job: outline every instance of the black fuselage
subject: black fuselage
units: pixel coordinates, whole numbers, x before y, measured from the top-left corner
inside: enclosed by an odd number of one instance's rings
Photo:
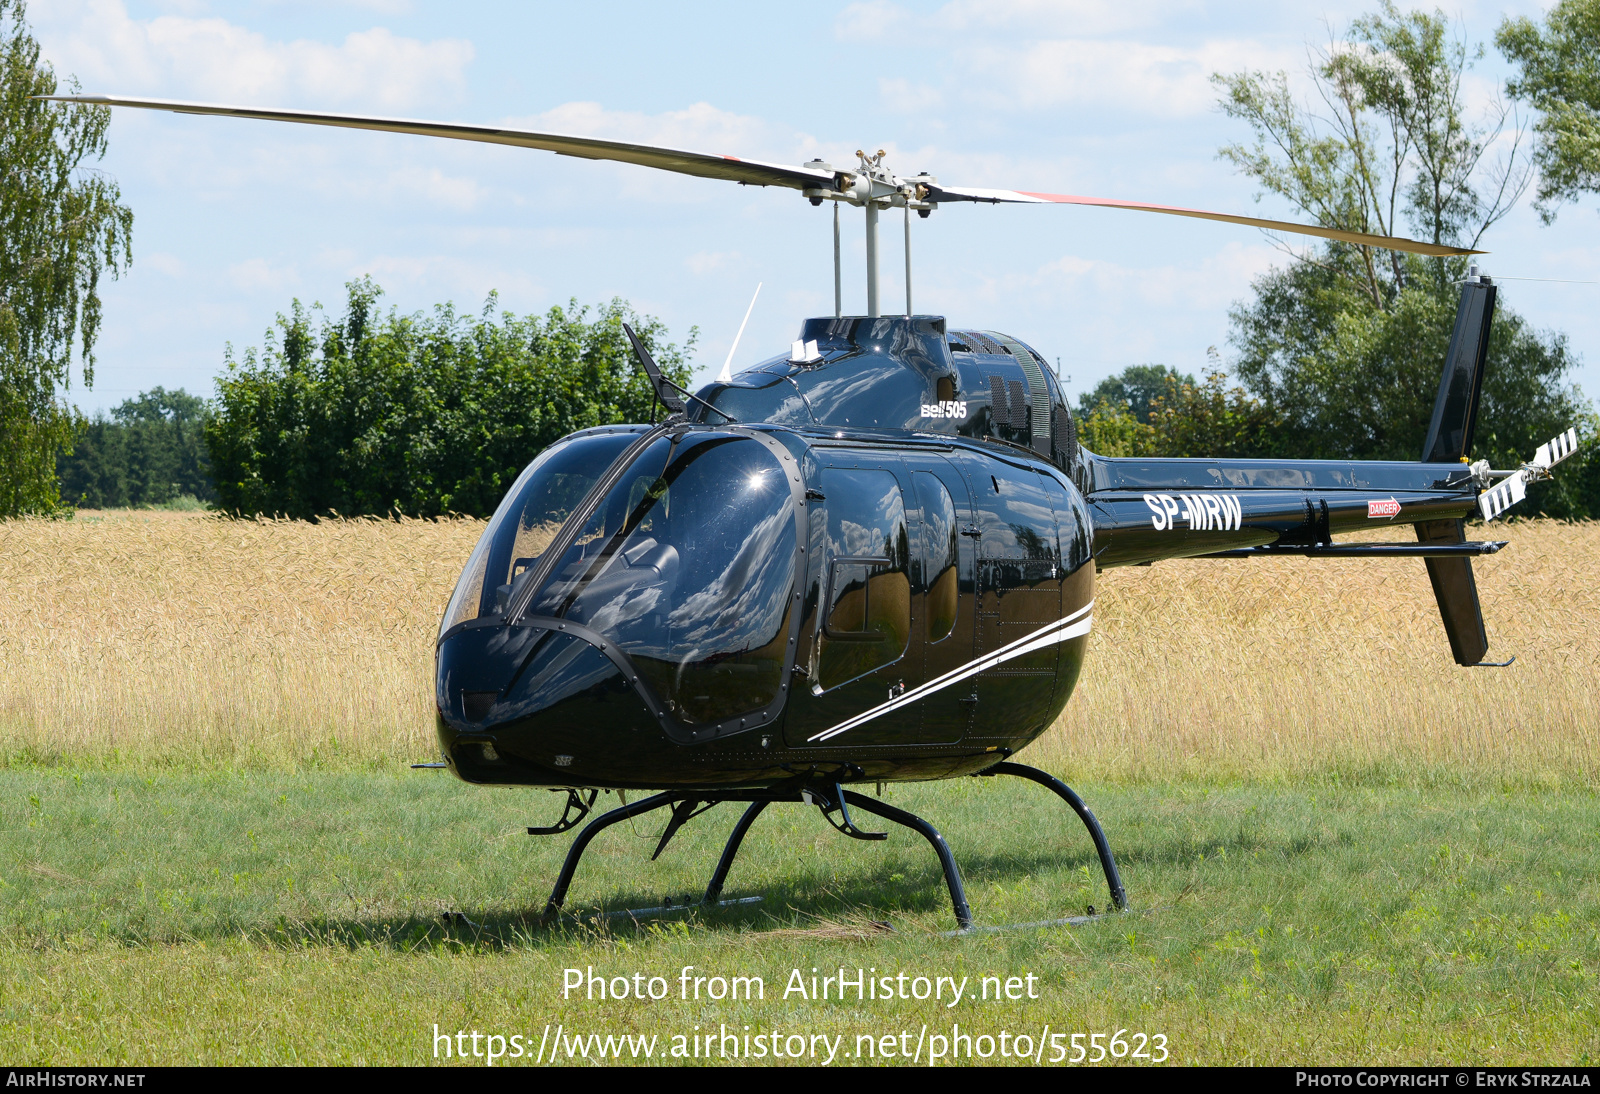
[[[508,494],[467,567],[440,632],[437,673],[438,729],[445,760],[466,781],[507,785],[639,788],[763,786],[817,774],[840,781],[928,780],[975,773],[1026,746],[1056,720],[1080,675],[1092,625],[1096,569],[1248,548],[1327,544],[1333,533],[1388,524],[1456,520],[1472,508],[1476,492],[1459,469],[1445,464],[1105,459],[1081,450],[1054,372],[1029,348],[1002,335],[946,331],[941,318],[808,320],[801,339],[817,341],[820,360],[774,359],[702,391],[686,415],[659,426],[611,426],[570,437],[540,456]]]

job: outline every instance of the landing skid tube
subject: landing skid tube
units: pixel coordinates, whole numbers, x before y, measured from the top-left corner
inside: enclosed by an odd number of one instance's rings
[[[883,838],[877,833],[860,833],[849,820],[849,806],[911,829],[926,839],[940,861],[959,931],[965,932],[975,927],[958,866],[945,838],[927,820],[881,801],[858,794],[835,784],[738,792],[712,797],[706,792],[666,791],[608,811],[585,826],[570,847],[542,916],[544,923],[557,919],[582,855],[594,838],[608,827],[662,808],[671,807],[679,823],[726,800],[749,803],[731,832],[699,906],[707,907],[730,903],[719,899],[729,872],[746,835],[767,806],[776,802],[804,802],[818,806],[831,825],[856,838]],[[1003,762],[979,774],[985,775],[1010,774],[1042,784],[1069,803],[1084,822],[1096,844],[1116,909],[1125,910],[1126,898],[1109,847],[1097,820],[1072,790],[1049,774],[1025,765]]]
[[[1044,786],[1068,803],[1085,825],[1095,846],[1108,886],[1112,903],[1116,911],[1125,911],[1127,907],[1126,893],[1104,832],[1099,822],[1080,797],[1065,783],[1044,771],[1030,766],[1011,762],[1002,762],[976,774],[981,776],[1010,775],[1026,779]]]

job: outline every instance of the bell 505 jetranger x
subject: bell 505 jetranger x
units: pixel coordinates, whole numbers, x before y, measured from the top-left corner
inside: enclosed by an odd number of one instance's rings
[[[931,175],[896,176],[877,152],[842,168],[817,160],[794,166],[592,138],[453,124],[86,95],[72,101],[437,136],[539,149],[748,184],[788,188],[833,209],[835,315],[805,320],[790,349],[690,393],[668,382],[630,328],[634,349],[656,392],[664,420],[583,430],[543,450],[509,489],[467,562],[438,630],[436,692],[441,763],[469,783],[556,789],[566,796],[561,819],[530,834],[565,833],[587,819],[601,790],[657,790],[589,821],[573,842],[544,914],[557,916],[584,848],[605,827],[657,809],[669,810],[656,855],[684,823],[720,802],[746,803],[702,899],[716,904],[745,833],[770,803],[808,802],[845,836],[884,839],[858,825],[866,812],[919,831],[937,851],[960,928],[973,925],[957,864],[942,836],[924,820],[863,792],[870,784],[1009,774],[1037,782],[1066,800],[1091,832],[1116,908],[1127,900],[1102,829],[1077,794],[1050,774],[1010,760],[1056,721],[1079,677],[1094,616],[1096,573],[1103,568],[1198,557],[1418,558],[1427,568],[1455,662],[1481,666],[1489,649],[1470,560],[1504,545],[1466,539],[1465,517],[1497,518],[1577,445],[1570,429],[1511,471],[1470,460],[1497,289],[1475,266],[1465,280],[1430,426],[1416,462],[1104,458],[1082,448],[1058,378],[1029,344],[998,332],[960,329],[911,308],[910,215],[967,202],[1089,205],[1216,220],[1440,257],[1478,253],[1436,244],[1147,203],[944,185]],[[907,300],[903,315],[880,314],[877,217],[891,207],[904,210]],[[866,211],[867,314],[841,314],[839,206]],[[1339,534],[1404,524],[1416,538],[1384,543],[1338,541]]]

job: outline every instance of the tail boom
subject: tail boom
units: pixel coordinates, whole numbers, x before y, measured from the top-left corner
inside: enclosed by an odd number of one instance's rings
[[[1144,564],[1172,558],[1226,555],[1261,548],[1299,553],[1334,544],[1334,535],[1442,520],[1456,521],[1474,510],[1478,491],[1465,466],[1391,462],[1222,460],[1186,459],[1116,459],[1091,457],[1091,471],[1095,488],[1088,497],[1095,528],[1094,554],[1098,567]]]

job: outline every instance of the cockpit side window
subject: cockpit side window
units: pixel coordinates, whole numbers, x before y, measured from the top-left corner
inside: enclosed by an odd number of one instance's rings
[[[910,627],[910,548],[903,497],[895,474],[884,469],[825,468],[820,479],[827,506],[827,567],[816,682],[823,689],[835,687],[900,658],[906,650]]]

